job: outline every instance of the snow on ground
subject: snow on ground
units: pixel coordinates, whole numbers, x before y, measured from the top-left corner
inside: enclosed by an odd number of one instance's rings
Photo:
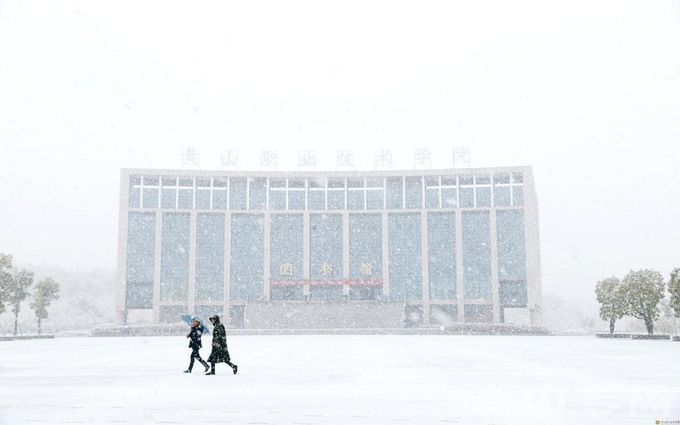
[[[333,424],[486,424],[490,425],[567,424],[654,424],[656,420],[680,420],[680,343],[665,341],[604,340],[591,337],[441,336],[240,336],[228,337],[233,359],[240,367],[236,376],[223,363],[217,366],[217,376],[205,376],[199,363],[191,375],[184,374],[190,352],[184,337],[88,338],[0,342],[0,424]],[[201,354],[208,356],[209,337]]]

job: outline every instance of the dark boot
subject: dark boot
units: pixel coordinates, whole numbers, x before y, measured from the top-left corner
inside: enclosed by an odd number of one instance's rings
[[[210,372],[207,372],[206,375],[215,375],[215,363],[211,363],[211,368]]]
[[[234,375],[237,374],[238,366],[235,364],[232,365],[233,373]]]

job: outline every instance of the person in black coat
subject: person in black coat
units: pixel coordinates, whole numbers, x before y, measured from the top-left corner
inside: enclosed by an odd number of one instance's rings
[[[214,327],[213,332],[212,347],[212,351],[208,359],[211,365],[210,372],[207,372],[206,375],[215,375],[215,364],[221,362],[227,363],[233,369],[233,374],[237,374],[238,367],[231,362],[226,340],[226,333],[224,325],[220,323],[220,318],[216,315],[209,318]]]
[[[204,367],[206,372],[208,372],[209,368],[208,364],[200,357],[199,350],[202,346],[201,340],[202,332],[202,326],[198,320],[194,320],[192,323],[191,329],[187,337],[190,339],[189,346],[192,350],[190,358],[190,363],[188,369],[183,372],[187,373],[191,373],[194,363],[196,358]]]

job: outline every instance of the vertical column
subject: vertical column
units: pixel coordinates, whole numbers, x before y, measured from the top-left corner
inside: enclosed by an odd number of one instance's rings
[[[197,240],[196,242],[197,234],[197,214],[195,210],[192,210],[190,214],[189,239],[189,267],[188,304],[188,312],[191,314],[195,313],[195,301],[196,279],[196,250]]]
[[[389,298],[390,293],[389,276],[389,250],[388,227],[388,213],[383,210],[382,215],[382,255],[383,285],[383,290],[385,298]]]
[[[420,213],[421,219],[421,249],[422,291],[422,303],[424,324],[430,324],[430,312],[429,283],[429,250],[428,214],[425,210]]]
[[[342,276],[344,281],[343,286],[343,297],[348,300],[349,297],[349,287],[348,282],[350,275],[350,259],[349,236],[349,213],[346,209],[342,215],[343,237],[343,272]]]
[[[118,289],[116,299],[118,318],[119,322],[123,324],[127,323],[126,289],[127,263],[127,243],[129,204],[130,176],[126,171],[122,170],[120,180],[119,220],[118,247],[117,278]],[[157,221],[156,226],[159,226]]]
[[[307,210],[303,214],[303,279],[306,280],[310,279],[310,214]],[[310,289],[308,284],[303,285],[303,299],[309,299],[310,293]]]
[[[462,235],[463,230],[462,223],[462,213],[459,208],[455,210],[455,225],[456,233],[455,231],[456,269],[456,290],[458,302],[458,320],[463,323],[465,319],[465,314],[464,309],[465,305],[464,282],[463,248]]]
[[[491,208],[489,212],[490,214],[490,243],[491,253],[490,257],[491,261],[491,289],[493,317],[493,323],[501,323],[500,308],[499,281],[498,262],[498,248],[496,208]]]
[[[224,241],[224,302],[223,300],[225,322],[230,324],[230,319],[229,315],[230,311],[230,286],[231,276],[230,272],[231,248],[231,213],[227,212],[225,215]]]
[[[161,262],[162,238],[163,216],[161,210],[156,210],[155,217],[155,222],[154,255],[153,291],[153,319],[154,323],[159,323],[160,319],[160,294],[161,272]]]
[[[271,284],[270,279],[271,275],[270,266],[271,260],[270,256],[271,230],[271,215],[269,211],[265,211],[264,216],[264,236],[263,240],[264,258],[263,282],[264,292],[264,297],[267,302],[271,299]]]

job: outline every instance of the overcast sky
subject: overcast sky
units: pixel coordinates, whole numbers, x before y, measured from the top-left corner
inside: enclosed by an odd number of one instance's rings
[[[656,268],[666,275],[680,260],[680,1],[451,2],[447,1],[197,1],[0,1],[0,252],[10,253],[22,264],[59,265],[76,269],[115,268],[120,167],[179,168],[181,149],[192,146],[200,150],[200,169],[219,169],[221,150],[240,149],[242,169],[259,169],[259,150],[280,150],[280,169],[297,169],[297,150],[319,150],[319,169],[334,169],[336,149],[356,150],[359,168],[371,168],[372,150],[385,148],[394,150],[395,168],[412,168],[412,150],[428,146],[434,154],[433,167],[449,167],[453,147],[468,147],[474,166],[533,165],[538,191],[544,293],[591,300],[594,281],[614,274],[622,277],[629,269]]]

